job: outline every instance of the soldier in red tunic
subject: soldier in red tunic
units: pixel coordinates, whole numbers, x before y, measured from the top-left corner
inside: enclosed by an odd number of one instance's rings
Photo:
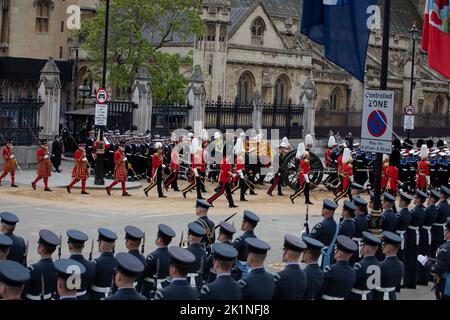
[[[220,163],[219,186],[219,191],[206,201],[212,205],[215,200],[225,193],[229,204],[229,208],[238,208],[234,203],[231,191],[230,185],[231,185],[230,181],[233,177],[231,162],[232,160],[231,150],[228,155],[226,152],[226,148],[224,148],[224,156],[222,162]]]
[[[299,170],[298,175],[299,173],[299,187],[296,193],[290,196],[290,200],[294,205],[294,200],[304,192],[305,194],[305,204],[314,204],[310,201],[309,194],[309,190],[310,190],[309,186],[310,182],[309,178],[310,168],[310,164],[309,160],[310,160],[309,152],[307,152],[304,144],[300,142],[297,152],[296,159],[300,159]]]
[[[180,155],[179,152],[180,150],[179,145],[180,141],[177,137],[172,137],[173,143],[172,147],[170,151],[170,163],[169,170],[170,168],[170,173],[167,177],[164,182],[164,188],[165,188],[167,192],[170,185],[174,191],[179,191],[178,186],[178,174],[180,170],[179,159]]]
[[[157,186],[158,194],[159,198],[163,198],[167,197],[163,194],[162,187],[162,174],[165,167],[163,163],[163,146],[161,142],[157,142],[155,145],[157,152],[153,154],[152,159],[151,184],[144,189],[145,194],[148,198],[148,193],[153,187]]]
[[[111,191],[113,186],[114,186],[120,182],[122,189],[122,196],[131,196],[126,190],[126,183],[128,172],[126,167],[126,163],[127,159],[125,155],[125,141],[120,141],[120,146],[116,151],[114,155],[114,160],[115,164],[114,175],[115,180],[111,184],[110,186],[106,187],[106,191],[108,195],[111,195]]]
[[[241,133],[240,137],[237,139],[235,147],[234,152],[236,156],[235,165],[235,170],[236,174],[234,183],[235,185],[231,191],[233,193],[238,190],[240,190],[240,201],[247,201],[245,198],[245,194],[247,189],[247,185],[245,181],[245,155],[244,142],[245,134]]]
[[[387,177],[386,190],[386,191],[395,196],[397,196],[398,190],[398,181],[399,171],[398,167],[400,166],[400,153],[399,151],[394,149],[391,154],[389,158],[389,166],[386,172]]]
[[[341,177],[341,182],[338,188],[335,193],[335,197],[334,201],[338,204],[338,201],[347,196],[349,197],[350,201],[354,200],[351,194],[351,184],[353,181],[353,168],[352,163],[351,152],[349,148],[344,148],[342,156],[342,164],[340,167],[339,174]]]
[[[36,154],[36,156],[38,163],[37,172],[37,176],[35,180],[31,184],[33,189],[36,190],[36,183],[42,179],[44,180],[44,187],[45,185],[44,191],[50,192],[52,191],[48,186],[48,179],[51,175],[52,164],[50,159],[49,152],[47,144],[47,140],[41,140],[41,145]]]
[[[430,178],[430,174],[428,157],[429,151],[427,145],[423,144],[421,148],[419,156],[420,156],[421,160],[418,164],[417,174],[416,185],[416,189],[425,192],[427,192],[427,187],[429,184]]]
[[[2,170],[2,174],[0,177],[0,187],[1,185],[1,180],[9,174],[10,174],[11,178],[11,187],[18,187],[15,183],[15,172],[16,162],[13,150],[13,142],[11,139],[7,139],[6,142],[6,146],[3,148],[2,153],[3,158],[4,162]]]
[[[381,192],[383,193],[386,191],[388,178],[389,159],[389,157],[387,154],[383,154],[382,170],[381,185]]]
[[[80,181],[81,181],[82,189],[81,194],[86,195],[90,194],[86,190],[86,181],[89,176],[89,163],[88,161],[84,143],[79,143],[79,147],[75,153],[74,157],[75,163],[72,173],[72,181],[66,188],[68,193],[72,193],[71,192],[72,187]]]

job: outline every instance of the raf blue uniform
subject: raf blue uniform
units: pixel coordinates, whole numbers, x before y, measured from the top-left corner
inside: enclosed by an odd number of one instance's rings
[[[211,283],[205,284],[202,288],[200,292],[200,300],[240,300],[242,296],[241,285],[231,277],[231,273],[225,273],[217,276],[215,280]],[[225,261],[234,261],[237,256],[237,250],[229,244],[223,243],[215,243],[212,247],[213,257],[214,255],[214,260]]]
[[[270,300],[272,299],[275,287],[275,283],[273,275],[265,270],[263,266],[257,268],[251,269],[247,277],[239,281],[241,285],[242,289],[242,300]],[[248,248],[249,254],[253,253],[260,254],[266,254],[270,247],[267,243],[261,240],[253,238],[247,238],[246,243]]]
[[[384,232],[385,231],[395,232],[397,221],[397,217],[395,212],[391,209],[387,209],[385,210],[384,210],[381,216],[381,228]],[[395,200],[396,200],[395,196],[391,195],[391,194],[386,192],[385,194],[384,192],[384,201],[387,201],[395,204]]]
[[[356,278],[356,271],[350,266],[349,261],[339,261],[334,264],[324,267],[324,280],[321,297],[324,300],[343,300],[347,297],[354,285]],[[345,236],[338,236],[336,240],[337,245],[337,249],[346,253],[354,253],[359,249],[353,240]]]
[[[9,260],[0,261],[0,276],[1,282],[8,286],[19,287],[25,284],[29,281],[30,277],[30,272],[26,267],[19,263],[15,261]],[[2,297],[5,299],[7,297]]]
[[[380,287],[376,287],[374,291],[374,300],[396,300],[396,294],[395,289],[400,285],[404,272],[404,268],[403,264],[397,256],[387,256],[379,265],[381,274]],[[400,247],[401,243],[401,237],[395,233],[389,232],[383,232],[382,236],[383,240],[386,244],[392,244],[396,246]]]
[[[317,262],[311,262],[306,265],[304,270],[306,275],[307,282],[303,299],[308,300],[314,300],[317,298],[320,291],[323,285],[323,278],[324,280],[323,272],[320,268]],[[313,238],[307,236],[303,236],[303,240],[307,247],[306,251],[307,250],[315,251],[318,255],[324,246],[321,242]]]
[[[379,265],[379,261],[377,260],[375,256],[364,256],[359,262],[355,263],[353,267],[356,272],[356,279],[353,287],[347,299],[350,300],[372,300],[372,290],[368,288],[368,278],[375,272],[374,267]],[[363,245],[367,245],[377,247],[381,246],[381,240],[365,230],[362,237],[362,241]]]
[[[3,252],[6,252],[12,246],[13,242],[9,237],[3,234],[0,234],[0,250],[1,248]]]
[[[155,295],[155,300],[198,300],[198,292],[196,288],[192,288],[186,279],[187,278],[172,278],[171,284],[164,288],[157,291]],[[187,267],[191,265],[195,262],[195,256],[191,252],[186,249],[178,247],[170,247],[169,251],[171,263],[175,265],[180,264]]]
[[[120,253],[116,255],[117,267],[117,272],[124,274],[135,279],[143,272],[144,268],[144,264],[136,257],[129,253]],[[116,292],[112,295],[105,298],[104,300],[146,300],[146,298],[138,293],[135,288],[118,288]]]
[[[399,258],[403,263],[405,260],[405,251],[404,253],[405,245],[405,235],[409,225],[410,225],[412,217],[411,212],[408,208],[402,208],[397,214],[397,218],[396,233],[400,235],[402,240],[400,249],[398,253]],[[400,198],[407,203],[410,204],[413,199],[408,193],[400,192]]]
[[[26,250],[27,250],[25,242],[23,238],[12,233],[5,233],[5,235],[9,237],[13,242],[9,249],[9,252],[7,258],[8,260],[12,260],[22,264],[25,266],[27,265],[26,258]],[[15,226],[19,221],[18,217],[12,213],[8,212],[2,212],[0,215],[0,222],[11,226]]]
[[[77,291],[77,298],[80,300],[87,300],[88,298],[87,289],[90,288],[93,282],[95,274],[95,263],[84,258],[83,254],[73,253],[75,254],[71,254],[69,258],[83,265],[86,270],[86,272],[82,275],[81,280],[81,287]],[[68,237],[68,242],[71,243],[84,244],[88,240],[88,236],[83,232],[76,230],[68,230],[66,233]]]
[[[203,216],[198,218],[195,222],[199,224],[204,228],[206,232],[204,236],[203,237],[202,242],[209,252],[211,246],[215,241],[215,225],[213,221],[207,216]],[[196,203],[196,207],[200,207],[208,210],[208,209],[213,206],[205,200],[201,199],[197,199]]]
[[[142,277],[143,281],[141,294],[148,298],[152,298],[155,292],[162,287],[162,282],[169,277],[169,271],[170,257],[167,245],[156,249],[147,256],[145,267]],[[168,245],[176,235],[175,230],[164,224],[159,224],[157,236],[163,239]]]
[[[356,230],[355,222],[353,218],[354,216],[354,212],[356,209],[355,205],[351,202],[345,199],[344,204],[344,210],[351,213],[352,218],[348,219],[344,219],[339,225],[339,235],[343,235],[352,238],[355,236]]]
[[[195,262],[191,266],[187,278],[191,285],[199,290],[203,285],[203,272],[207,259],[206,251],[204,247],[201,243],[196,243],[194,244],[190,244],[187,248],[196,258]],[[190,223],[188,226],[189,230],[189,234],[200,238],[204,237],[206,233],[205,229],[200,225],[196,223]]]
[[[362,241],[362,236],[363,232],[368,231],[369,220],[366,214],[360,214],[355,216],[354,220],[355,228],[355,232],[352,238],[357,244],[360,249]],[[353,202],[362,212],[366,212],[368,203],[362,198],[356,195]],[[351,259],[351,264],[353,264],[360,259],[359,249],[357,254],[353,255]]]
[[[82,279],[86,271],[85,267],[80,263],[74,260],[70,259],[59,259],[54,262],[55,270],[56,270],[57,278],[66,281],[75,273],[79,275]],[[76,290],[73,295],[67,296],[59,296],[57,300],[78,300]],[[77,288],[78,291],[81,288]]]
[[[285,264],[285,269],[274,276],[275,282],[275,290],[273,296],[273,300],[302,300],[305,293],[307,282],[306,277],[306,273],[300,269],[299,262]],[[285,235],[284,240],[284,250],[291,250],[300,253],[306,249],[306,244],[295,236],[289,235]]]
[[[93,283],[89,291],[89,300],[99,300],[103,298],[109,294],[111,290],[114,285],[114,271],[117,265],[117,262],[112,252],[103,252],[98,258],[94,260],[95,266],[95,274]],[[117,235],[113,232],[109,230],[101,227],[98,231],[99,233],[99,241],[113,242],[117,239]]]
[[[145,236],[145,233],[140,229],[137,227],[129,225],[125,227],[125,239],[127,240],[138,241],[140,245],[142,240]],[[132,249],[134,250],[130,250],[127,252],[139,259],[141,263],[145,266],[146,262],[146,258],[142,255],[139,249]],[[138,277],[137,281],[136,286],[137,291],[140,292],[141,291],[142,281],[142,274]]]
[[[36,263],[31,265],[29,268],[30,274],[30,279],[25,287],[23,292],[25,299],[32,300],[50,300],[56,292],[56,270],[52,258],[43,258]],[[59,244],[60,246],[60,238],[54,233],[48,230],[41,230],[39,233],[39,244],[45,246],[54,251]],[[41,287],[43,283],[44,288]]]
[[[450,190],[445,186],[441,186],[441,193],[445,198],[440,201],[437,206],[437,217],[435,222],[432,227],[431,232],[431,236],[432,238],[430,252],[431,257],[436,257],[436,252],[439,247],[444,243],[444,228],[446,221],[447,217],[450,217],[450,207],[446,198],[450,197]]]

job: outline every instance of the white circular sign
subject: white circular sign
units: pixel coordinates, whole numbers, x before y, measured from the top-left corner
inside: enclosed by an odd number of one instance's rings
[[[103,88],[101,88],[96,91],[96,100],[98,104],[105,104],[108,100],[108,95],[107,91]]]
[[[413,105],[409,105],[405,107],[405,111],[406,115],[414,115],[415,113],[415,109]]]

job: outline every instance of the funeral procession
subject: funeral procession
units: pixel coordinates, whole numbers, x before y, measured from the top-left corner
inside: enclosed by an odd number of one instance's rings
[[[83,300],[107,307],[107,300],[142,300],[147,306],[168,299],[184,303],[160,310],[170,318],[217,318],[220,313],[239,320],[239,315],[276,319],[272,303],[279,300],[306,300],[329,304],[328,300],[375,301],[398,301],[450,300],[450,2],[446,0],[0,0],[0,300],[17,300],[37,304],[59,300]],[[205,304],[216,300],[229,301],[230,305],[217,305]]]

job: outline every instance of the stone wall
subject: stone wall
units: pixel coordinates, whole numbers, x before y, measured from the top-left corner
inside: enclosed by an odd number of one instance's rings
[[[15,157],[19,164],[22,170],[36,169],[37,167],[36,152],[39,148],[36,146],[14,146],[14,153]],[[1,158],[0,161],[0,168],[3,164],[3,158]],[[18,169],[16,170],[20,172]]]

